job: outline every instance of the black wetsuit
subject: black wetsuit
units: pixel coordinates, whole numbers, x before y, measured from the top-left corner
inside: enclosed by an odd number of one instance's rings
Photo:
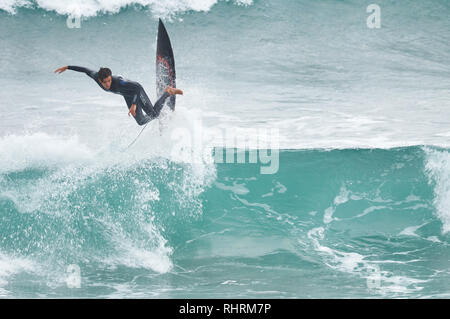
[[[128,109],[130,109],[132,104],[136,104],[136,114],[135,119],[139,125],[143,125],[147,123],[151,120],[159,116],[161,110],[167,97],[170,97],[169,93],[165,92],[153,106],[151,102],[142,86],[137,82],[127,80],[120,76],[112,75],[112,82],[109,90],[106,90],[98,79],[98,72],[83,67],[75,66],[68,66],[68,69],[79,72],[84,72],[96,82],[103,90],[122,95],[127,103]],[[141,111],[145,111],[146,115]]]

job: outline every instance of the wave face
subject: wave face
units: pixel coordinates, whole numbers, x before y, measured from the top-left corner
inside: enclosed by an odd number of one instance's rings
[[[216,0],[116,0],[112,1],[0,0],[0,111],[0,297],[28,297],[267,298],[329,298],[350,297],[449,298],[450,277],[450,131],[449,108],[450,4],[445,0],[391,2],[381,0],[381,29],[367,28],[367,4],[360,1]],[[177,66],[177,84],[186,94],[177,100],[176,112],[150,124],[131,148],[126,147],[141,131],[129,117],[122,98],[103,92],[86,76],[69,71],[57,76],[52,71],[61,65],[108,66],[114,73],[141,82],[153,102],[156,93],[154,61],[157,20],[161,16],[171,37]],[[199,127],[225,129],[243,128],[279,130],[279,170],[274,174],[262,175],[259,164],[224,164],[201,160],[192,143],[179,134],[180,127],[193,136]],[[208,159],[223,140],[216,139],[205,154]]]
[[[217,164],[211,166],[178,162],[161,157],[135,158],[128,154],[93,150],[72,139],[72,157],[58,153],[58,137],[41,134],[5,139],[0,142],[2,154],[13,154],[19,165],[14,167],[8,157],[0,157],[0,195],[1,291],[3,296],[26,297],[52,296],[135,297],[334,297],[445,297],[449,274],[450,215],[448,166],[450,155],[449,150],[413,147],[384,150],[288,150],[280,152],[278,173],[271,175],[261,175],[256,164]],[[68,269],[72,265],[79,267],[82,278],[81,289],[71,289],[67,287]],[[50,157],[43,161],[38,152],[33,159],[24,149],[32,149],[38,143]]]

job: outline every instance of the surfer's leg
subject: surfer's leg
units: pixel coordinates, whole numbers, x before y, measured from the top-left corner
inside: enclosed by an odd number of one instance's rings
[[[159,116],[160,113],[162,108],[163,108],[165,101],[170,95],[168,92],[164,92],[161,96],[156,102],[153,107],[153,112],[154,110],[155,117]]]
[[[162,109],[166,100],[171,94],[168,91],[164,92],[162,96],[158,99],[153,106],[151,102],[146,93],[144,89],[142,89],[139,95],[139,98],[136,104],[136,120],[138,115],[138,111],[139,109],[141,114],[143,110],[151,120],[159,116]],[[177,95],[181,93],[176,93],[170,92]],[[182,92],[181,90],[173,89],[178,91]],[[148,122],[148,119],[144,124]]]
[[[142,89],[139,95],[137,106],[138,108],[138,105],[143,109],[146,114],[152,118],[156,117],[157,116],[154,110],[154,106],[153,106],[144,89]]]
[[[134,117],[138,125],[143,125],[149,122],[152,118],[151,116],[145,115],[142,109],[142,103],[139,99],[136,103],[136,114]],[[130,109],[132,104],[131,100],[126,98],[128,109]]]
[[[153,106],[151,102],[144,90],[142,90],[140,94],[139,104],[140,102],[141,104],[142,108],[147,114],[153,118],[154,118],[158,117],[164,105],[165,100],[171,95],[167,92],[164,92],[162,96],[158,99],[154,105]]]
[[[139,102],[136,106],[136,116],[134,116],[134,117],[136,121],[140,126],[145,124],[149,122],[149,121],[153,118],[149,116],[144,114],[141,107],[139,106]]]

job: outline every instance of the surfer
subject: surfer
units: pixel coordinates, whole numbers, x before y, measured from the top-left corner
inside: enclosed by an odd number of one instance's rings
[[[93,79],[103,90],[122,95],[125,100],[129,110],[128,115],[132,114],[136,121],[139,125],[143,125],[158,117],[166,99],[171,95],[178,94],[182,95],[183,94],[182,90],[168,86],[166,88],[164,92],[153,106],[151,102],[142,86],[137,82],[127,80],[120,76],[112,75],[110,68],[100,68],[98,72],[89,69],[84,67],[74,66],[64,66],[55,70],[54,72],[59,74],[67,70],[67,69],[79,72],[83,72]]]

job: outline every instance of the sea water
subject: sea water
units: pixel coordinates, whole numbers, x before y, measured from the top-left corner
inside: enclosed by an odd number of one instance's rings
[[[197,298],[450,298],[450,51],[450,2],[445,0],[415,1],[212,0],[114,1],[0,0],[0,287],[0,297]],[[178,97],[175,114],[163,109],[163,119],[151,122],[131,148],[126,147],[142,130],[130,116],[122,96],[105,93],[85,74],[68,71],[57,76],[52,71],[63,65],[77,65],[97,69],[102,66],[142,84],[152,101],[156,99],[155,58],[158,17],[164,21],[174,48],[178,86],[185,94]],[[250,162],[250,149],[240,163],[233,153],[236,145],[223,143],[240,128],[259,142],[263,131],[272,143],[255,145],[256,161]],[[270,161],[262,162],[261,151],[272,147]],[[262,167],[273,167],[272,171],[263,173]],[[217,133],[206,143],[211,131]]]

